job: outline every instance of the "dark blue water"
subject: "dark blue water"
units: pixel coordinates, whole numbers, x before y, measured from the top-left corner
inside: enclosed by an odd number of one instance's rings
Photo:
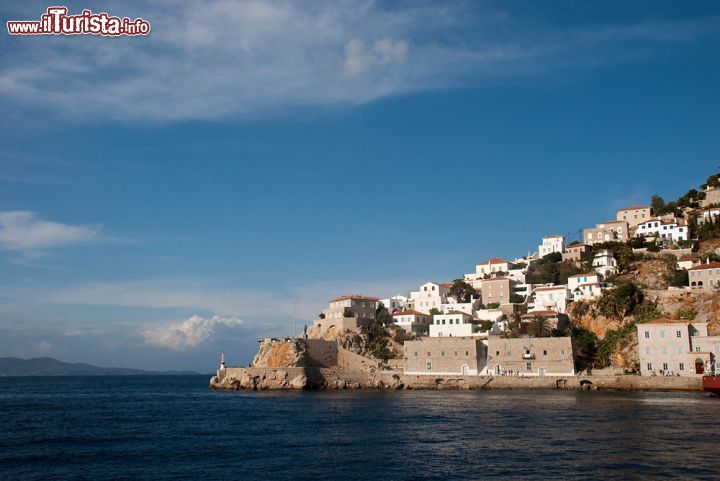
[[[700,394],[549,391],[511,391],[433,392],[429,391],[251,392],[214,392],[207,389],[207,377],[145,377],[45,378],[0,378],[0,480],[66,479],[233,479],[237,480],[398,479],[720,479],[720,445],[717,434],[720,399]]]

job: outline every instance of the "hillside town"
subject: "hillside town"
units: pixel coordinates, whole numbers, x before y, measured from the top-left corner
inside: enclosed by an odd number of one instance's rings
[[[713,296],[720,285],[720,245],[703,252],[706,239],[713,237],[720,212],[720,176],[713,175],[700,191],[692,190],[680,200],[666,204],[656,195],[651,205],[634,205],[618,209],[614,218],[584,228],[580,239],[569,242],[567,236],[550,233],[541,237],[532,254],[511,259],[492,257],[475,265],[473,270],[450,282],[427,281],[411,293],[397,293],[383,298],[360,295],[342,295],[333,299],[305,335],[308,339],[336,339],[346,333],[365,334],[368,346],[366,354],[382,360],[407,374],[430,375],[564,376],[595,371],[618,371],[611,358],[619,344],[634,339],[632,361],[620,367],[620,373],[647,376],[698,376],[713,369],[720,350],[716,313],[700,313],[692,307],[666,312],[643,291],[642,278],[633,278],[632,266],[647,263],[653,271],[653,262],[668,265],[665,292],[677,296],[693,291]],[[620,324],[617,330],[607,330],[602,340],[586,330],[576,321],[587,314]],[[609,337],[615,337],[615,345],[608,348]]]

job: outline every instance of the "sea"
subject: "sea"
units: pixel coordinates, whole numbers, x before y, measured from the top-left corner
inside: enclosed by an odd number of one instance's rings
[[[208,390],[209,376],[122,376],[114,377],[46,377],[0,378],[0,480],[325,480],[580,479],[584,480],[633,479],[720,479],[720,444],[718,437],[720,398],[698,393],[583,391],[330,391],[234,392]]]

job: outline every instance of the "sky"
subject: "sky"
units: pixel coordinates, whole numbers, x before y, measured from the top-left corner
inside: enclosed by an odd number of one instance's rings
[[[719,2],[557,1],[380,2],[376,1],[160,1],[146,2],[69,2],[71,15],[86,9],[150,21],[152,33],[139,37],[51,36],[0,36],[0,336],[0,356],[51,356],[65,361],[148,369],[214,371],[222,351],[232,366],[249,363],[261,337],[290,335],[311,323],[334,295],[359,294],[382,297],[406,293],[427,281],[447,282],[473,271],[476,263],[494,256],[512,258],[536,251],[543,235],[560,234],[576,239],[579,230],[613,218],[618,207],[647,202],[655,192],[670,200],[699,185],[720,166],[720,6]],[[38,20],[49,4],[26,1],[0,4],[1,20]]]

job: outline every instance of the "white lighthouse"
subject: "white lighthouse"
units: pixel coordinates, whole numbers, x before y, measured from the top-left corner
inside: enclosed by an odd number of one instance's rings
[[[221,371],[223,371],[226,369],[224,357],[224,353],[221,353],[220,368]]]

